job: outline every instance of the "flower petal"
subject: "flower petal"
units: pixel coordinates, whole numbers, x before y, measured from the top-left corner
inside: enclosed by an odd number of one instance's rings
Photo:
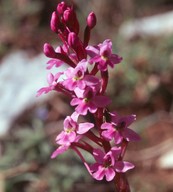
[[[54,66],[57,67],[61,66],[64,62],[63,62],[60,60],[56,59],[52,59],[47,62],[48,67],[47,65],[46,69],[50,69]]]
[[[114,179],[115,175],[115,171],[111,168],[107,168],[105,171],[106,180],[108,181],[112,181]]]
[[[94,56],[99,54],[99,47],[97,46],[87,46],[86,49],[87,52],[90,57],[94,57]]]
[[[118,172],[123,172],[123,173],[129,170],[134,168],[134,165],[132,163],[124,161],[117,161],[115,164],[115,170]]]
[[[88,108],[87,104],[82,101],[81,102],[75,109],[76,112],[82,115],[86,115],[88,110]]]
[[[101,166],[100,165],[98,169],[95,173],[94,172],[92,176],[97,180],[102,180],[105,174],[105,171],[103,167]]]
[[[82,102],[81,99],[77,98],[73,98],[70,103],[70,105],[74,106],[80,104]]]
[[[80,134],[84,134],[85,133],[89,130],[95,126],[93,125],[95,124],[91,123],[85,122],[87,123],[80,123],[78,129],[77,133]]]
[[[44,87],[40,89],[37,91],[36,97],[37,97],[43,94],[44,93],[45,94],[53,90],[52,89],[51,87]]]
[[[132,130],[128,128],[125,128],[122,133],[123,137],[128,141],[139,141],[140,139],[140,137],[137,133]]]
[[[63,153],[69,149],[67,148],[71,147],[68,145],[64,145],[59,147],[52,153],[51,158],[54,158],[59,155]]]
[[[110,123],[105,122],[105,124],[104,122],[101,126],[101,129],[109,129],[107,130],[113,129],[112,124]]]
[[[113,139],[114,137],[114,133],[115,131],[111,129],[112,130],[107,130],[103,131],[101,135],[107,140],[109,141]]]

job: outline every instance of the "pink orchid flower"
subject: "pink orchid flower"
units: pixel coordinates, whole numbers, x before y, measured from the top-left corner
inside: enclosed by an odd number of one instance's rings
[[[77,97],[76,97],[72,99],[70,104],[73,106],[77,105],[76,109],[75,107],[76,112],[82,115],[86,115],[88,111],[92,113],[94,113],[96,112],[98,108],[102,108],[108,106],[106,105],[110,104],[110,99],[107,97],[102,95],[98,95],[96,91],[97,90],[94,90],[90,87],[86,87],[85,90],[81,90],[77,88],[74,90]]]
[[[63,81],[63,85],[69,90],[71,91],[78,87],[81,89],[83,89],[87,86],[94,86],[100,83],[99,79],[96,77],[91,75],[87,75],[85,74],[87,70],[87,66],[88,62],[85,60],[81,60],[75,68],[69,67],[64,73],[66,76],[68,78]]]
[[[51,73],[50,72],[47,76],[47,81],[49,85],[48,87],[44,87],[40,89],[37,91],[37,95],[35,96],[39,96],[42,95],[44,92],[45,94],[55,89],[56,86],[60,77],[63,73],[64,72],[59,72],[54,75]]]
[[[117,64],[121,62],[123,58],[117,55],[112,53],[112,44],[111,40],[108,39],[103,42],[103,43],[96,46],[87,46],[86,48],[88,55],[92,58],[88,61],[92,64],[94,63],[98,63],[98,69],[102,71],[106,71],[108,69],[108,65],[109,66],[113,68],[115,64]]]
[[[106,178],[106,180],[109,181],[113,180],[116,174],[116,172],[125,172],[130,169],[134,168],[134,165],[128,162],[124,161],[118,161],[118,156],[120,155],[121,151],[121,147],[112,147],[110,151],[106,153],[104,152],[100,149],[94,149],[93,154],[94,157],[96,161],[96,163],[90,166],[90,169],[93,177],[97,180],[102,180],[105,176]]]
[[[102,136],[109,141],[113,139],[114,138],[116,144],[117,144],[121,143],[123,139],[127,140],[128,141],[139,141],[140,139],[139,135],[129,128],[130,124],[136,120],[136,115],[132,115],[121,117],[116,113],[111,113],[112,119],[111,123],[106,122],[102,124],[101,129],[103,129]]]
[[[71,116],[67,116],[64,121],[64,129],[56,138],[56,140],[57,144],[64,145],[68,144],[69,145],[74,142],[78,141],[81,137],[78,135],[82,135],[89,131],[89,130],[95,126],[93,125],[95,124],[86,122],[84,123],[77,123],[78,116],[79,116],[78,114],[74,112]]]

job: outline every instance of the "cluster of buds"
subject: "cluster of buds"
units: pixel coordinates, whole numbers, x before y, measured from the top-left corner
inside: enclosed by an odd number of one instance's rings
[[[129,191],[129,187],[124,175],[126,171],[135,167],[132,163],[123,160],[124,155],[129,141],[138,141],[139,137],[134,131],[129,128],[130,124],[137,118],[134,114],[127,116],[120,116],[115,112],[111,112],[108,110],[108,106],[111,102],[110,98],[106,95],[106,90],[109,76],[108,73],[108,67],[114,68],[114,66],[122,61],[122,58],[116,54],[112,54],[112,43],[110,39],[106,39],[104,42],[94,46],[88,45],[91,31],[96,25],[96,15],[92,12],[88,15],[83,37],[83,41],[79,36],[79,23],[74,10],[73,6],[68,6],[66,3],[62,2],[57,5],[57,9],[52,14],[50,25],[52,31],[56,33],[62,42],[62,45],[55,49],[49,44],[45,42],[44,49],[44,54],[51,59],[47,62],[47,69],[51,69],[53,67],[58,67],[64,64],[68,65],[67,69],[61,72],[55,74],[49,73],[47,79],[49,85],[38,90],[37,96],[49,92],[53,90],[64,94],[70,97],[71,100],[70,105],[75,107],[74,111],[71,115],[66,117],[64,121],[64,128],[56,137],[57,148],[53,153],[51,158],[54,158],[70,149],[74,150],[83,162],[91,176],[97,180],[101,180],[105,178],[108,181],[115,180],[117,188],[122,189],[125,191]],[[89,164],[85,159],[81,151],[81,149],[91,154],[95,162],[93,164]],[[81,117],[85,117],[92,117],[92,122],[81,121]]]

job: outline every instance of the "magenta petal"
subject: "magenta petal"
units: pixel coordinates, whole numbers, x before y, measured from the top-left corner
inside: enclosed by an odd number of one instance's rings
[[[70,67],[63,73],[67,76],[66,77],[71,79],[72,78],[73,78],[74,73],[73,75],[74,68]]]
[[[57,59],[52,59],[48,61],[47,64],[48,66],[45,68],[50,69],[54,66],[58,67],[62,65],[63,63],[63,62]]]
[[[73,107],[74,106],[80,104],[82,101],[81,100],[77,98],[73,98],[70,103]]]
[[[111,103],[111,100],[106,96],[95,96],[93,100],[93,101],[97,107],[101,107],[101,108],[105,107]]]
[[[119,132],[117,131],[115,131],[114,134],[114,138],[115,144],[120,144],[122,142],[123,138]]]
[[[67,130],[73,128],[71,127],[76,128],[78,126],[77,122],[73,120],[70,116],[67,116],[64,121],[64,130],[67,131]]]
[[[82,90],[78,88],[77,87],[74,91],[77,97],[79,98],[83,98],[84,96],[84,94],[85,90]]]
[[[124,161],[119,161],[115,163],[115,170],[118,172],[123,172],[123,173],[129,170],[134,168],[134,165],[132,163]]]
[[[103,131],[101,135],[107,140],[109,141],[113,139],[114,137],[114,132],[116,131],[112,130],[107,130]]]
[[[69,140],[69,136],[66,132],[62,131],[57,137],[56,139],[56,143],[60,145],[64,145],[69,144],[72,142]]]
[[[122,61],[122,57],[119,56],[115,54],[112,54],[110,60],[111,58],[111,62],[114,64],[117,64],[121,62]]]
[[[96,55],[96,56],[90,59],[89,61],[92,65],[92,63],[101,62],[102,60],[100,55]]]
[[[93,175],[93,177],[97,180],[102,180],[105,174],[105,171],[103,167],[101,166],[100,165],[98,169]]]
[[[83,80],[79,80],[75,82],[78,82],[75,84],[77,84],[73,89],[73,91],[76,87],[77,85],[82,91],[86,86],[86,85],[84,81]]]
[[[37,91],[36,97],[37,97],[43,94],[44,92],[45,94],[51,91],[52,89],[49,87],[44,87],[42,88]]]
[[[104,123],[101,125],[101,129],[113,129],[112,124],[110,123],[105,122],[106,123]]]
[[[47,82],[51,85],[53,83],[54,79],[54,75],[51,73],[50,72],[47,76]]]
[[[54,77],[54,81],[58,81],[58,80],[63,73],[64,72],[60,72],[56,73]]]
[[[88,110],[88,106],[84,103],[79,104],[76,108],[75,107],[76,112],[82,115],[86,115]]]
[[[51,156],[51,158],[54,158],[59,155],[63,153],[68,150],[69,146],[70,145],[64,145],[66,146],[61,146],[54,151]]]
[[[101,164],[95,163],[89,166],[91,171],[92,172],[96,172],[98,169],[100,165]]]
[[[83,134],[87,132],[89,130],[94,127],[94,124],[92,123],[80,123],[78,129],[77,133],[79,134]]]
[[[115,146],[111,148],[112,156],[115,158],[113,159],[118,159],[119,156],[122,150],[121,147],[120,147]]]
[[[87,86],[91,86],[99,84],[99,79],[97,77],[90,75],[85,75],[84,79],[85,83]]]
[[[88,103],[88,109],[91,113],[95,113],[97,110],[97,108],[93,102],[89,102],[91,103]]]
[[[136,120],[136,115],[134,114],[131,115],[123,117],[125,118],[125,120],[127,127],[131,124]]]
[[[63,131],[61,131],[57,136],[55,140],[57,141],[55,142],[57,142],[64,137],[65,132]]]
[[[128,128],[125,128],[122,133],[123,137],[128,141],[139,141],[140,139],[140,137],[137,133],[132,130]]]
[[[65,88],[70,90],[70,91],[74,90],[74,88],[76,85],[76,81],[74,81],[71,79],[65,79],[63,82],[63,86],[64,84]]]
[[[106,45],[112,49],[112,43],[110,39],[106,39],[106,41],[105,39],[103,43],[98,46],[101,47],[105,45]]]
[[[114,179],[115,175],[115,171],[111,168],[107,168],[107,170],[105,170],[105,174],[107,182],[108,181],[112,181]]]
[[[76,122],[77,122],[79,115],[78,113],[74,112],[71,116],[72,119]]]
[[[70,143],[74,142],[76,138],[76,133],[73,131],[68,134],[68,139]]]
[[[94,56],[99,54],[99,47],[97,46],[87,46],[86,49],[87,53],[90,57],[94,57]]]
[[[103,60],[102,60],[99,62],[98,69],[102,71],[106,71],[108,67],[108,63],[110,62]]]
[[[115,116],[115,121],[116,119],[121,122],[122,122],[122,121],[126,123],[126,127],[127,127],[133,123],[136,119],[136,115],[133,114],[131,115],[120,117],[119,115]]]

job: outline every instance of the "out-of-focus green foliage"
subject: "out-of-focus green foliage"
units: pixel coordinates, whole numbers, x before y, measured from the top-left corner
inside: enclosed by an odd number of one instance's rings
[[[116,106],[124,106],[137,104],[141,105],[146,104],[153,104],[154,106],[153,100],[155,96],[159,96],[166,100],[170,104],[172,99],[171,82],[173,75],[172,76],[173,68],[173,56],[172,52],[173,48],[173,36],[167,36],[160,38],[140,38],[135,40],[129,41],[124,41],[120,36],[114,40],[114,44],[118,50],[118,53],[124,58],[122,63],[116,66],[115,70],[111,72],[110,78],[114,81],[110,81],[109,88],[109,92],[111,93],[113,101]],[[167,107],[166,110],[170,110]]]
[[[54,160],[50,159],[51,154],[57,146],[53,147],[53,143],[50,142],[50,138],[45,132],[42,122],[38,119],[34,119],[30,127],[19,127],[12,134],[9,138],[4,138],[4,153],[1,159],[0,164],[0,170],[1,174],[5,176],[6,192],[17,192],[20,188],[20,191],[29,192],[47,191],[56,192],[65,191],[69,190],[74,182],[85,182],[91,179],[88,174],[84,166],[74,154],[75,153],[70,153],[70,151]]]

